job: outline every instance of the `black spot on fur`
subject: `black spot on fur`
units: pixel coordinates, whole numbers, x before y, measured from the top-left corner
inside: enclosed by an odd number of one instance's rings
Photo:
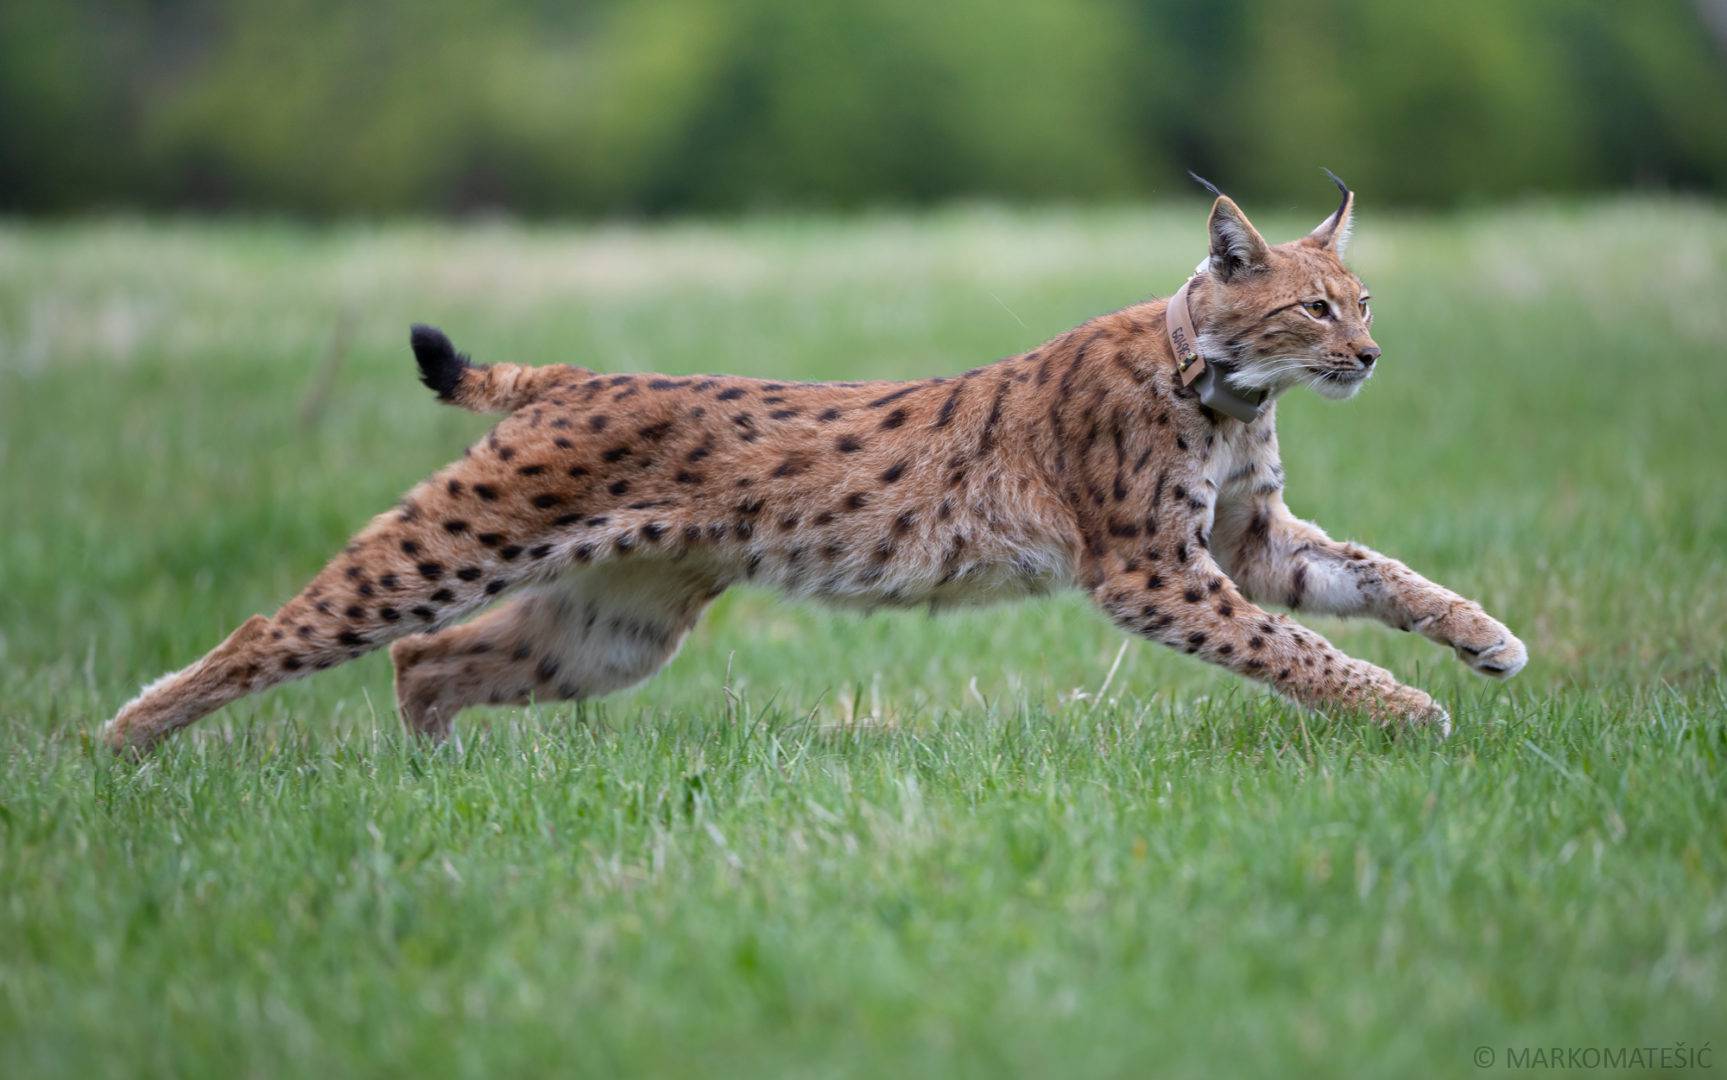
[[[872,408],[882,407],[908,395],[919,389],[921,384],[914,383],[871,401],[868,405]]]
[[[943,403],[933,427],[939,428],[947,426],[952,419],[965,384],[963,382],[956,385]]]

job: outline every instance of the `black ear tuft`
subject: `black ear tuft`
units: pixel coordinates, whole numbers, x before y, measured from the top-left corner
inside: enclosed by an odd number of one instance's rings
[[[1310,233],[1304,242],[1316,245],[1329,250],[1338,257],[1342,256],[1348,244],[1352,222],[1353,193],[1344,181],[1328,169],[1322,168],[1322,172],[1330,179],[1340,192],[1341,198],[1338,208]]]
[[[414,324],[411,329],[410,342],[420,369],[422,382],[443,400],[450,401],[469,364],[468,357],[456,351],[450,339],[439,329],[423,324]]]
[[[1351,191],[1345,182],[1328,168],[1322,167],[1322,171],[1334,184],[1340,192],[1343,200],[1338,211],[1339,215],[1347,205]]]
[[[1187,175],[1196,182],[1202,186],[1215,197],[1225,197],[1225,193],[1210,181],[1200,176],[1191,170],[1187,170]]]

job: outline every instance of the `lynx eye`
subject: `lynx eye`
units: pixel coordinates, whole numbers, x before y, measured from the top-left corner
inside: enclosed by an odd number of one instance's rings
[[[1307,313],[1316,318],[1324,318],[1330,314],[1330,306],[1325,300],[1315,300],[1302,303],[1303,308]]]

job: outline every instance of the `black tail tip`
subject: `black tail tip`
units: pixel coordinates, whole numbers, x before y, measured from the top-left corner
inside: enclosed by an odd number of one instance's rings
[[[467,357],[456,351],[450,339],[440,329],[424,324],[415,324],[411,327],[410,342],[420,369],[421,381],[443,400],[451,400],[464,372],[469,365]]]

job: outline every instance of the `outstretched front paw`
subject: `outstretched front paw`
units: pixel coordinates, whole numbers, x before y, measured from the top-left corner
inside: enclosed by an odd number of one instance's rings
[[[1492,678],[1505,679],[1517,674],[1527,664],[1528,654],[1525,645],[1502,624],[1473,605],[1454,609],[1417,627],[1429,637],[1452,648],[1460,660],[1478,673]]]
[[[1523,669],[1528,659],[1527,649],[1520,640],[1501,627],[1502,634],[1484,647],[1480,648],[1460,643],[1454,643],[1454,649],[1461,660],[1478,673],[1494,678],[1502,679],[1509,678]]]

